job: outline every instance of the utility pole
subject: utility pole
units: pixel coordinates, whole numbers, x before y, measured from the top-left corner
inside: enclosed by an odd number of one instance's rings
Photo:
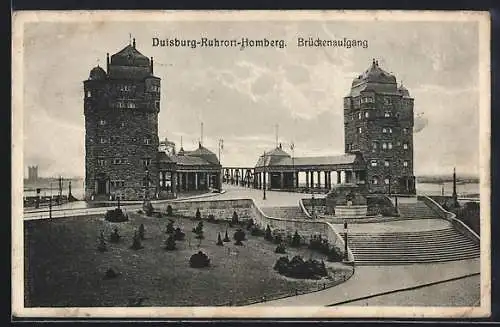
[[[266,180],[267,178],[266,173],[267,175],[266,168],[266,154],[264,151],[263,158],[263,170],[264,174],[263,177],[263,200],[266,200]]]

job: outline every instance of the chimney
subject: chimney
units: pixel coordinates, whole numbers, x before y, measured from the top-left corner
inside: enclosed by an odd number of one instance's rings
[[[133,40],[133,44],[132,45],[135,50],[136,47],[136,41],[134,37]]]
[[[107,64],[106,68],[108,75],[109,73],[109,68],[110,62],[109,53],[107,53],[106,56],[106,60]]]
[[[155,74],[154,73],[153,66],[154,68],[153,63],[153,57],[151,57],[150,66],[150,67],[151,74]]]

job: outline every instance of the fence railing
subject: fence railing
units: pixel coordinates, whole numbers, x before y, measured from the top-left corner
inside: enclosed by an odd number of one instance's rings
[[[438,203],[434,200],[428,196],[421,195],[417,198],[423,201],[442,218],[450,221],[452,225],[456,230],[470,239],[475,243],[478,244],[480,243],[480,238],[478,234],[477,234],[470,228],[464,223],[461,220],[457,219],[455,214],[446,210]]]

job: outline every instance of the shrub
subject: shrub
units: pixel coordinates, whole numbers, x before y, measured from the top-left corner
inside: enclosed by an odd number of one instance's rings
[[[299,247],[301,244],[301,238],[297,231],[296,230],[292,238],[291,242],[291,246],[294,247]]]
[[[279,272],[279,273],[288,277],[304,279],[318,279],[322,277],[327,276],[327,271],[325,265],[323,261],[312,260],[312,259],[305,261],[299,256],[295,256],[289,261],[287,257],[282,257],[278,259],[273,269]]]
[[[264,231],[257,226],[255,225],[251,228],[250,233],[253,236],[260,236],[264,235]]]
[[[106,279],[110,279],[117,278],[119,276],[119,272],[118,274],[114,269],[110,268],[105,272],[104,278]]]
[[[166,229],[166,233],[169,234],[174,233],[175,231],[174,225],[174,221],[173,220],[169,220],[169,222],[167,224]]]
[[[110,242],[114,243],[118,243],[120,241],[121,237],[118,232],[118,228],[117,230],[116,226],[110,236]]]
[[[192,229],[192,233],[193,232],[198,235],[201,234],[203,234],[203,223],[204,222],[200,221],[195,228]]]
[[[323,254],[328,255],[330,251],[330,246],[328,240],[321,237],[321,235],[314,235],[310,240],[309,246],[308,247],[312,250],[314,250],[318,251]]]
[[[175,236],[173,235],[171,235],[166,239],[165,244],[165,249],[169,251],[172,251],[176,249]]]
[[[144,240],[145,238],[145,229],[143,224],[142,223],[139,227],[138,232],[138,234],[141,240]]]
[[[242,241],[244,241],[246,236],[244,231],[241,229],[237,229],[237,230],[234,234],[235,245],[242,245]]]
[[[145,212],[146,216],[151,217],[153,213],[154,209],[151,203],[151,201],[150,203],[149,201],[144,204],[143,208]]]
[[[114,208],[116,209],[109,210],[106,212],[105,217],[106,220],[112,222],[121,222],[128,221],[128,216],[124,214],[121,208]]]
[[[255,225],[253,219],[249,219],[247,222],[246,228],[248,229],[246,230],[252,230],[252,229],[254,226]]]
[[[202,219],[201,218],[201,214],[199,209],[197,209],[195,214],[195,218],[198,220]]]
[[[221,237],[220,233],[218,233],[218,239],[216,245],[221,246],[223,246],[224,245]]]
[[[134,233],[133,242],[130,248],[134,250],[138,250],[143,248],[142,243],[141,245],[141,240],[137,232]]]
[[[343,260],[344,256],[344,255],[343,251],[339,248],[335,246],[333,246],[328,252],[327,259],[328,261],[333,262],[339,262]]]
[[[214,216],[213,214],[209,214],[207,220],[209,222],[214,223],[216,221]]]
[[[195,268],[199,268],[208,267],[210,264],[210,260],[208,256],[201,251],[197,252],[199,253],[193,254],[190,258],[190,267]]]
[[[279,234],[275,234],[273,237],[273,243],[276,244],[281,244],[283,241],[282,236]]]
[[[239,223],[238,215],[236,211],[233,211],[232,220],[231,218],[231,223],[235,225]]]
[[[226,228],[225,236],[223,240],[223,242],[230,242],[230,238],[229,240],[227,229]]]
[[[265,235],[264,238],[269,241],[273,241],[273,237],[272,232],[269,225],[268,224],[265,231]]]
[[[276,247],[275,252],[275,253],[284,254],[286,253],[286,248],[285,244],[280,244]]]
[[[173,214],[173,210],[171,205],[169,205],[171,204],[167,205],[166,212],[167,212],[167,216],[172,216]]]
[[[185,236],[185,233],[181,231],[181,230],[178,226],[175,230],[175,232],[174,236],[175,240],[179,241],[184,240]]]

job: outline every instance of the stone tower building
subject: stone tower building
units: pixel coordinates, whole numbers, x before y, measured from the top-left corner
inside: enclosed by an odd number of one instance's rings
[[[111,57],[107,54],[106,70],[98,66],[93,68],[88,79],[84,83],[85,144],[85,163],[86,173],[85,177],[86,199],[107,199],[110,194],[123,199],[141,199],[148,195],[149,189],[154,190],[158,185],[158,169],[156,162],[159,142],[158,137],[158,114],[160,110],[160,78],[153,76],[153,58],[150,59],[137,51],[135,38],[133,42]]]
[[[376,193],[388,193],[415,194],[415,179],[413,169],[413,129],[414,99],[410,97],[409,91],[402,85],[398,87],[395,76],[379,67],[378,61],[374,59],[370,67],[363,73],[353,80],[350,93],[344,99],[344,114],[345,148],[346,153],[353,152],[361,152],[366,162],[366,180],[368,184],[368,191]]]

